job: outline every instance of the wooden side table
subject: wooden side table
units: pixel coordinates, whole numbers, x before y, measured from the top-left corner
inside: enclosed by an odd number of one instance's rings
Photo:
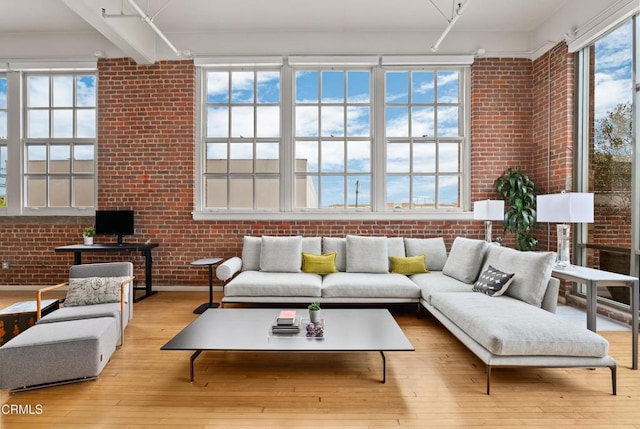
[[[215,308],[220,307],[218,303],[213,302],[213,294],[212,290],[213,286],[213,266],[217,264],[222,261],[222,258],[214,257],[204,258],[193,261],[190,265],[197,266],[209,266],[209,302],[202,304],[196,308],[193,312],[195,314],[200,314],[204,313],[207,309],[211,308]]]

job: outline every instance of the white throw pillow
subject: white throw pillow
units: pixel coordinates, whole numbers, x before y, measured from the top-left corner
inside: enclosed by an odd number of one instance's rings
[[[369,273],[389,273],[388,246],[386,237],[365,237],[348,235],[346,238],[346,255],[347,253],[346,268],[346,272]]]
[[[425,255],[425,260],[426,268],[431,271],[442,271],[443,268],[447,260],[447,255],[445,243],[443,237],[438,237],[434,238],[405,238],[405,242],[406,256],[410,257],[413,256]]]
[[[282,237],[263,236],[261,244],[260,263],[260,271],[273,272],[300,272],[302,261],[302,236]]]
[[[248,270],[256,271],[260,270],[260,259],[262,238],[258,237],[245,236],[243,240],[242,259],[242,271],[250,271]]]
[[[474,283],[479,274],[487,244],[485,240],[470,239],[461,237],[457,237],[454,242],[442,272],[447,275],[465,283]]]
[[[64,305],[68,307],[120,302],[120,284],[129,277],[125,276],[123,277],[96,277],[70,278],[66,297]],[[125,302],[128,302],[128,293],[129,284],[126,284],[124,294]]]

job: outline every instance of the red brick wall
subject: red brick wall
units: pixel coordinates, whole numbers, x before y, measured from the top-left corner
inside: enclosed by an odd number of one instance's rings
[[[533,126],[534,148],[533,156],[536,160],[533,175],[539,194],[556,193],[564,190],[573,191],[574,105],[574,55],[568,52],[566,43],[561,43],[533,62],[533,91],[534,105]],[[555,225],[538,224],[536,235],[539,240],[538,250],[557,250]]]
[[[192,260],[206,256],[228,257],[240,254],[242,237],[246,235],[273,235],[342,236],[349,234],[419,237],[443,236],[449,247],[457,235],[482,238],[482,222],[431,221],[193,221],[191,213],[194,207],[195,146],[195,68],[191,61],[162,62],[149,66],[140,66],[127,59],[99,60],[99,89],[98,162],[99,182],[98,205],[99,209],[134,208],[136,217],[136,235],[131,241],[151,238],[161,245],[154,253],[154,283],[158,285],[190,285],[207,283],[207,271],[189,266]],[[493,183],[508,167],[520,165],[534,176],[536,164],[533,125],[535,111],[532,61],[523,59],[478,59],[471,69],[472,200],[497,197]],[[53,247],[79,242],[83,226],[92,223],[92,218],[21,219],[0,219],[0,252],[13,262],[13,269],[0,271],[0,284],[50,284],[63,280],[72,261],[72,254],[54,254]],[[142,259],[135,254],[134,259],[136,275],[141,281],[144,275]],[[84,262],[118,259],[119,255],[99,256],[87,254]],[[497,223],[494,227],[494,237],[502,231]]]

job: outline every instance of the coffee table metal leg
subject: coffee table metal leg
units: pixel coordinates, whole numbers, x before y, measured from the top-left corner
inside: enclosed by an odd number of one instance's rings
[[[386,383],[386,359],[383,351],[380,351],[380,354],[382,358],[383,364],[383,378],[382,383]]]
[[[193,382],[194,380],[194,362],[197,357],[202,353],[202,350],[197,350],[197,351],[193,353],[190,359],[190,382]]]

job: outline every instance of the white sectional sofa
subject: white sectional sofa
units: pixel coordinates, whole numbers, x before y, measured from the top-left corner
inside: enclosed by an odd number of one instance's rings
[[[457,237],[448,254],[443,238],[364,237],[360,236],[334,237],[244,237],[242,257],[230,258],[217,267],[216,274],[225,284],[222,304],[245,303],[307,304],[311,302],[346,304],[375,304],[414,303],[426,309],[486,365],[487,382],[486,391],[490,393],[491,368],[496,367],[605,367],[611,370],[613,395],[616,395],[616,363],[608,354],[608,342],[596,333],[569,323],[555,314],[560,281],[550,276],[555,256],[553,252],[522,252],[477,240]],[[324,274],[302,272],[302,252],[313,255],[335,253],[335,272]],[[392,262],[398,264],[410,257],[422,259],[427,272],[396,274]],[[505,277],[497,293],[487,280],[497,273]]]

